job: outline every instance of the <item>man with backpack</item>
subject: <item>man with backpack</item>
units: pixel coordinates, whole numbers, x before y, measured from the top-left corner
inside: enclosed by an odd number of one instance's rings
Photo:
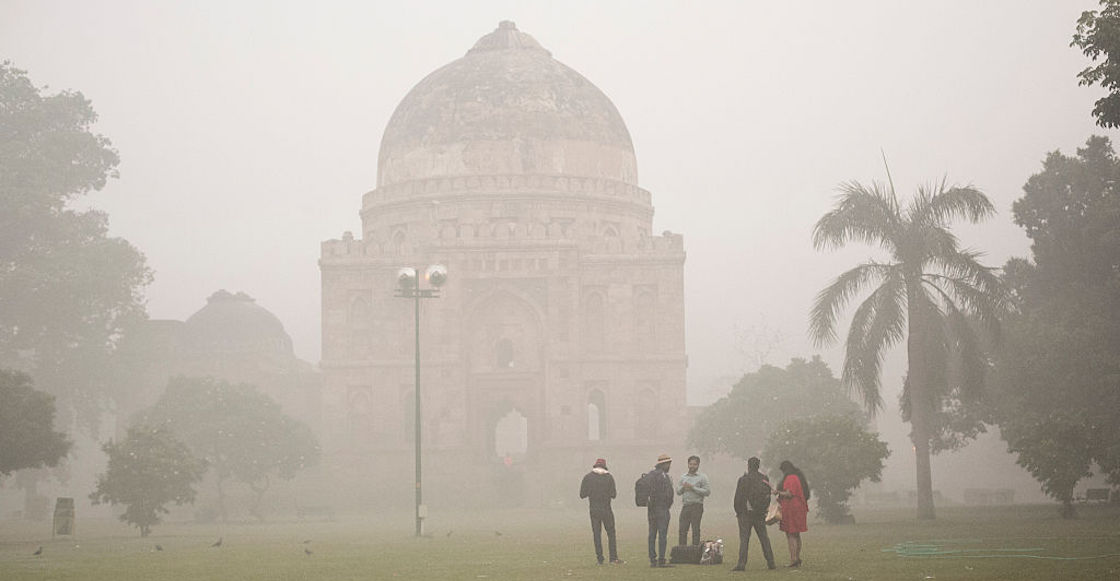
[[[766,516],[770,503],[772,488],[767,477],[759,471],[760,461],[757,457],[751,457],[748,461],[748,471],[738,479],[734,501],[734,509],[737,516],[740,542],[738,563],[731,571],[744,571],[747,560],[749,542],[752,528],[757,534],[769,569],[776,569],[773,553],[765,523]]]
[[[611,565],[624,563],[618,558],[615,529],[615,521],[611,505],[611,500],[616,497],[616,489],[615,480],[608,470],[605,459],[599,458],[595,462],[591,471],[585,475],[581,483],[580,492],[580,498],[589,498],[590,517],[593,534],[593,540],[598,564],[602,565],[604,561],[601,538],[601,529],[605,529],[608,539],[609,555]]]
[[[665,557],[668,529],[671,516],[670,511],[675,496],[672,480],[668,473],[671,465],[671,456],[661,453],[653,470],[643,475],[636,483],[636,501],[639,506],[646,506],[649,530],[648,550],[651,567],[672,567],[666,561]]]

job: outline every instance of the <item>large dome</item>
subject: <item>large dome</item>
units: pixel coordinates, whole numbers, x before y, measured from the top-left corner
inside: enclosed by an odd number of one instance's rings
[[[395,110],[384,133],[380,148],[378,187],[418,180],[480,176],[529,175],[601,178],[637,185],[637,169],[631,138],[621,115],[605,94],[580,74],[552,58],[533,38],[508,21],[478,41],[465,56],[431,73],[411,90]]]

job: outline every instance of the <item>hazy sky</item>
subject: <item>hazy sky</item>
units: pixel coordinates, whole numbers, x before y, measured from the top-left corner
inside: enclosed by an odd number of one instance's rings
[[[140,248],[157,274],[147,302],[152,317],[184,319],[203,306],[208,295],[220,288],[249,293],[284,322],[300,357],[317,363],[320,349],[319,243],[359,230],[360,195],[374,187],[380,135],[399,100],[430,71],[464,55],[477,39],[508,18],[611,97],[628,125],[637,154],[641,185],[653,193],[655,229],[684,233],[688,256],[685,282],[691,401],[706,402],[720,390],[717,378],[751,369],[761,350],[753,345],[759,332],[781,336],[767,355],[775,365],[816,352],[805,338],[806,314],[815,293],[843,269],[879,253],[868,249],[819,254],[810,245],[811,224],[831,205],[839,181],[884,179],[881,149],[887,155],[898,190],[909,195],[919,183],[942,178],[978,186],[992,198],[1001,214],[981,228],[960,230],[965,244],[989,251],[990,265],[1028,251],[1027,239],[1011,222],[1010,205],[1049,150],[1072,151],[1096,131],[1089,113],[1100,91],[1077,86],[1076,74],[1088,61],[1068,44],[1079,13],[1096,6],[1092,1],[821,2],[280,2],[0,1],[0,56],[29,71],[34,83],[83,91],[101,116],[97,127],[121,152],[120,178],[92,197],[94,205],[110,212],[112,231]],[[836,367],[842,352],[833,346],[820,352]],[[885,383],[895,386],[902,371],[894,368]]]

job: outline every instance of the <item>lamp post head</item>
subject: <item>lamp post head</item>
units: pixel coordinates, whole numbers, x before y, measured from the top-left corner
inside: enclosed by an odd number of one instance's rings
[[[416,287],[416,277],[417,275],[416,270],[410,267],[405,267],[398,270],[397,275],[398,286],[403,290],[409,290]]]
[[[447,280],[447,268],[441,264],[436,264],[428,267],[425,277],[430,285],[437,288],[443,285]]]

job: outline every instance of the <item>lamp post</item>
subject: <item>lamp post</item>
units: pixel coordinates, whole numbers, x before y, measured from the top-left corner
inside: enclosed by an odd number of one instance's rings
[[[420,537],[422,533],[422,520],[426,515],[422,514],[421,428],[420,356],[420,299],[439,298],[439,288],[447,281],[447,269],[442,265],[437,264],[428,267],[424,276],[431,288],[421,289],[418,269],[409,267],[402,268],[397,272],[398,290],[395,296],[399,298],[410,298],[414,300],[415,326],[415,384],[414,391],[415,401],[414,405],[415,477],[415,514],[416,536]]]

